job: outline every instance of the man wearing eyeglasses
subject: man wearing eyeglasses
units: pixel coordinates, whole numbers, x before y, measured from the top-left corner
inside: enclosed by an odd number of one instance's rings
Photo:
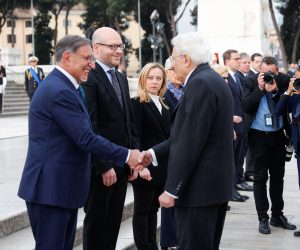
[[[113,28],[103,27],[95,31],[92,38],[92,43],[96,66],[89,74],[87,82],[84,85],[85,94],[92,124],[95,133],[99,134],[120,145],[130,148],[138,148],[135,138],[134,124],[130,100],[128,83],[126,78],[117,69],[123,55],[123,50],[125,46],[122,42],[120,35]],[[102,161],[94,160],[92,170],[92,179],[89,199],[85,207],[86,216],[84,220],[83,249],[111,250],[115,249],[120,226],[121,222],[127,187],[128,178],[134,178],[128,167],[118,168],[112,161]]]

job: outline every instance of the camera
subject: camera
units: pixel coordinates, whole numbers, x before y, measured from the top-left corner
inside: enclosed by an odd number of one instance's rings
[[[266,85],[267,84],[272,84],[272,83],[275,78],[275,73],[274,73],[270,71],[266,73],[265,73],[263,77],[263,79]]]
[[[300,89],[300,78],[296,78],[293,84],[294,89],[297,91],[299,91]]]

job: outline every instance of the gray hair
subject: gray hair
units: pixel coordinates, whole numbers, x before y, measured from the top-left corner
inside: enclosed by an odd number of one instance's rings
[[[241,51],[240,56],[241,59],[248,58],[250,59],[250,57],[247,53],[243,52],[242,53]]]
[[[62,58],[64,52],[75,52],[81,47],[85,45],[90,45],[90,40],[86,38],[76,35],[67,35],[58,41],[58,42],[56,46],[55,53],[55,62],[60,62]]]
[[[176,50],[179,55],[186,54],[188,54],[191,58],[192,62],[197,65],[203,64],[204,63],[208,63],[211,59],[211,54],[210,49],[208,44],[200,34],[201,33],[195,32],[187,32],[189,33],[185,33],[178,35],[172,39],[172,43]]]

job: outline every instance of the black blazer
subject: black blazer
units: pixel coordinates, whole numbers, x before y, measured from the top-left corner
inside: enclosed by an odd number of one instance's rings
[[[169,108],[171,114],[173,114],[175,108],[178,102],[178,101],[170,90],[167,89],[164,95],[165,101],[165,102]]]
[[[249,130],[255,117],[258,110],[261,98],[265,95],[265,92],[260,90],[258,86],[258,82],[257,80],[259,73],[254,75],[249,76],[245,82],[243,87],[242,106],[245,113],[245,128],[243,132],[248,133]],[[280,95],[284,93],[288,87],[290,79],[289,76],[283,73],[279,72],[277,76],[276,77],[276,82],[278,87],[278,91],[276,95],[272,97],[275,104],[276,105],[280,97]],[[284,119],[284,125],[288,124],[287,123],[285,117],[283,117]]]
[[[162,113],[160,113],[158,109],[152,101],[148,103],[145,102],[141,103],[139,98],[132,98],[132,104],[135,117],[137,132],[140,146],[140,150],[147,150],[155,145],[160,143],[164,141],[169,138],[170,130],[170,113],[168,109],[162,105]],[[151,185],[156,185],[163,186],[165,183],[167,171],[167,161],[163,161],[158,164],[160,165],[154,168],[151,164],[148,168],[152,176],[152,180],[150,181],[145,180],[139,177],[132,183],[135,185],[142,185],[146,186]]]
[[[242,117],[243,121],[244,119],[244,114],[241,103],[242,97],[242,86],[239,87],[230,74],[228,76],[228,85],[231,91],[234,103],[234,115]],[[242,123],[234,123],[234,129],[237,134],[241,134],[243,133],[243,129],[244,121],[240,122]],[[240,78],[239,77],[241,83],[242,82]]]
[[[153,148],[159,162],[169,153],[168,172],[165,190],[174,195],[178,195],[175,206],[188,207],[198,207],[214,205],[223,203],[229,200],[232,196],[232,186],[234,182],[233,131],[233,100],[229,89],[220,76],[206,64],[201,64],[192,72],[184,89],[184,94],[180,99],[175,111],[176,113],[172,118],[170,139],[154,147]]]
[[[112,86],[110,81],[101,66],[96,62],[96,67],[90,71],[87,82],[83,84],[88,108],[93,129],[96,134],[99,134],[111,141],[121,146],[133,149],[134,148],[138,148],[136,141],[136,134],[134,126],[134,121],[129,93],[129,89],[127,80],[123,75],[116,71],[117,78],[121,89],[123,101],[123,109],[118,100],[115,91]],[[98,174],[105,172],[114,167],[117,174],[120,170],[120,168],[115,168],[113,163],[108,161],[100,161],[93,159],[93,166]],[[126,168],[128,173],[130,168]]]
[[[0,85],[3,85],[3,77],[6,77],[6,70],[4,66],[0,66]]]

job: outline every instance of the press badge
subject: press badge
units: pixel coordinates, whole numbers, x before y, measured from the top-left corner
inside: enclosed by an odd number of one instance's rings
[[[268,113],[270,114],[266,114],[264,115],[265,121],[265,126],[273,126],[272,114]]]

